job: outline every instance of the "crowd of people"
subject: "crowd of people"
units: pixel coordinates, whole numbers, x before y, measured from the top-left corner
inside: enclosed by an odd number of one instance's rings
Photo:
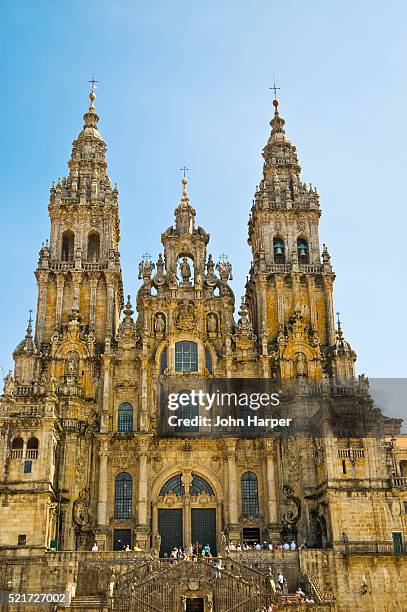
[[[274,544],[270,542],[265,541],[262,543],[259,542],[252,545],[244,542],[236,545],[232,542],[228,543],[225,547],[225,551],[250,551],[257,550],[255,551],[268,550],[277,550],[292,551],[297,549],[296,541],[292,540],[291,542],[286,541],[283,543],[279,542]],[[304,541],[301,546],[297,547],[301,550],[307,549],[309,547],[305,540]]]
[[[183,549],[180,547],[174,547],[170,553],[169,558],[173,561],[185,560],[190,561],[196,561],[200,557],[208,559],[217,558],[217,554],[213,555],[209,544],[204,545],[196,543],[194,546],[191,542]],[[166,553],[164,553],[164,557],[168,557]]]

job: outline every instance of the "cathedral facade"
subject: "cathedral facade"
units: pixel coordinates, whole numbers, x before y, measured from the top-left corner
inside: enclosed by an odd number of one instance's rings
[[[232,266],[225,256],[215,261],[210,252],[210,235],[197,223],[185,176],[173,224],[161,234],[162,252],[153,259],[147,253],[138,266],[140,284],[134,306],[124,295],[119,250],[120,230],[118,189],[112,186],[107,173],[106,146],[99,129],[92,91],[82,130],[73,143],[68,175],[51,186],[49,204],[50,238],[42,245],[35,274],[39,290],[35,322],[30,319],[25,337],[13,353],[16,368],[6,378],[0,406],[0,553],[5,559],[88,551],[96,544],[101,559],[111,559],[112,551],[140,549],[167,555],[174,546],[186,547],[190,543],[209,544],[214,552],[223,550],[226,542],[308,542],[310,567],[325,589],[340,595],[350,590],[365,602],[373,593],[375,581],[396,585],[406,573],[407,503],[407,448],[400,433],[401,421],[384,417],[372,402],[366,377],[355,375],[356,356],[334,315],[333,287],[335,276],[327,247],[319,242],[320,203],[316,189],[302,182],[296,148],[286,135],[276,99],[269,140],[263,150],[263,175],[255,193],[247,227],[252,261],[243,298],[237,305],[231,288]],[[287,388],[294,414],[318,415],[319,429],[314,435],[278,436],[234,434],[215,437],[187,420],[173,435],[161,434],[162,409],[159,388],[169,384],[186,391],[212,379],[267,380]],[[200,416],[189,405],[182,416]]]

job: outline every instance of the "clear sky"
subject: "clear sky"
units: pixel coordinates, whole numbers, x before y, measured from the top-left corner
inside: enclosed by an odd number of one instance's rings
[[[82,116],[87,106],[87,82],[94,71],[99,83],[96,103],[102,133],[108,145],[108,172],[119,188],[121,223],[121,249],[125,292],[136,296],[139,257],[147,250],[156,258],[160,250],[160,235],[173,221],[173,211],[180,199],[180,167],[189,167],[189,191],[199,224],[211,233],[210,253],[228,253],[234,269],[234,289],[239,300],[251,261],[246,232],[250,205],[262,168],[261,150],[268,138],[272,106],[273,71],[280,87],[280,110],[289,136],[297,145],[304,180],[318,187],[323,215],[320,229],[321,243],[327,242],[336,274],[335,309],[340,311],[345,333],[358,355],[358,371],[377,378],[406,375],[406,157],[406,6],[404,2],[351,1],[195,0],[80,0],[3,0],[1,7],[1,162],[0,167],[1,237],[0,364],[6,370],[12,366],[11,352],[25,334],[27,311],[36,304],[35,268],[41,242],[50,235],[47,209],[50,181],[66,174],[72,142],[82,127]]]

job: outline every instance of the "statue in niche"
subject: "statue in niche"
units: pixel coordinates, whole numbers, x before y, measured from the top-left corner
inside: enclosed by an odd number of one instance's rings
[[[191,276],[191,270],[190,266],[186,257],[183,257],[180,266],[181,275],[183,283],[189,283],[189,280]]]
[[[296,373],[297,377],[307,377],[307,362],[306,358],[304,354],[300,352],[301,353],[297,353],[296,362]]]
[[[207,317],[207,332],[210,334],[216,334],[217,332],[217,328],[218,324],[217,317],[214,313],[210,313]]]
[[[79,359],[78,354],[74,351],[70,351],[67,356],[66,373],[69,378],[75,378],[78,374],[79,363]]]
[[[165,319],[162,313],[157,313],[155,317],[154,326],[154,330],[157,335],[162,335],[165,333],[166,325]]]

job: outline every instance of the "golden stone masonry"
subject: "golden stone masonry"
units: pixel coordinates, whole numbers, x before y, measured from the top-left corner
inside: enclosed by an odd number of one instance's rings
[[[282,570],[292,606],[302,608],[293,596],[300,583],[319,610],[407,610],[407,439],[400,433],[401,421],[383,416],[373,404],[366,376],[355,377],[355,355],[334,315],[333,294],[334,274],[328,248],[319,244],[320,205],[317,190],[301,180],[296,148],[287,137],[276,99],[270,137],[263,151],[263,176],[255,193],[247,228],[252,261],[244,296],[235,317],[235,299],[230,284],[233,268],[225,255],[216,262],[208,250],[209,235],[196,221],[185,176],[174,222],[161,235],[163,251],[156,259],[145,253],[138,267],[140,283],[135,306],[124,299],[120,264],[118,190],[107,177],[106,146],[98,125],[93,90],[83,129],[73,144],[68,176],[51,185],[49,205],[50,237],[41,247],[37,269],[38,298],[34,331],[31,315],[25,337],[14,351],[15,370],[6,377],[0,408],[0,592],[67,592],[68,609],[96,610],[256,612],[269,605],[284,607],[284,597],[274,592],[272,580]],[[187,392],[197,381],[215,379],[265,379],[290,383],[290,401],[299,413],[321,414],[320,435],[208,437],[200,428],[199,418],[190,425],[181,424],[175,436],[160,436],[160,386],[171,380]],[[207,544],[222,557],[220,568],[204,558],[170,564],[167,558],[174,546],[186,547]],[[338,437],[332,415],[366,424],[381,435],[365,434],[357,426],[350,435]],[[175,416],[190,419],[200,416],[192,405],[179,408]],[[241,542],[251,544],[252,550],[236,550]],[[254,543],[274,544],[260,551]],[[40,609],[26,604],[11,609]],[[289,551],[277,545],[295,542]]]

